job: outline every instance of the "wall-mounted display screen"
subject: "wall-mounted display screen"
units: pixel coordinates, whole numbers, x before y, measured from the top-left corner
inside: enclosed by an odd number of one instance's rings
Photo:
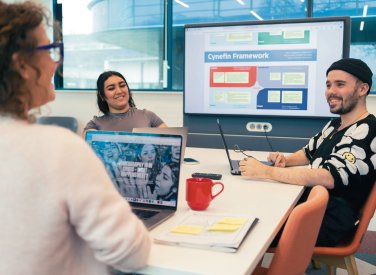
[[[185,26],[185,68],[184,91],[184,114],[258,115],[263,116],[329,117],[334,116],[329,111],[325,97],[326,70],[333,62],[349,55],[350,35],[350,17],[334,17],[330,18],[310,18],[300,19],[203,24],[191,24]]]

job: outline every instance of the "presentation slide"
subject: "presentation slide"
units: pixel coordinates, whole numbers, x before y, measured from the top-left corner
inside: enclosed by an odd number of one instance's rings
[[[335,61],[342,58],[344,45],[344,22],[340,21],[328,22],[308,22],[273,24],[190,27],[186,28],[185,79],[185,113],[212,114],[305,116],[320,117],[334,116],[328,110],[325,96],[326,69]]]

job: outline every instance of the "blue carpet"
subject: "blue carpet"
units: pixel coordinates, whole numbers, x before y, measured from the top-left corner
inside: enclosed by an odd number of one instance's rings
[[[356,258],[360,259],[366,262],[376,266],[376,256],[375,254],[371,254],[357,253],[356,256]]]
[[[356,258],[372,265],[376,267],[376,231],[367,231],[364,236],[360,248],[358,249],[358,253],[356,253]],[[326,275],[326,268],[325,264],[322,264],[320,269],[317,270],[313,269],[311,265],[307,268],[306,273],[308,275]],[[362,275],[372,275],[376,274],[376,273],[372,272],[361,272],[361,266],[360,268],[358,264],[359,274]]]
[[[356,256],[356,258],[375,266],[376,266],[376,254],[369,254],[361,253],[357,253]],[[306,274],[309,275],[326,275],[326,268],[325,264],[321,264],[321,268],[316,270],[314,269],[313,268],[311,264],[310,264],[306,271]],[[363,275],[374,275],[375,273],[362,274],[361,272],[358,274]],[[358,267],[360,270],[359,266]]]

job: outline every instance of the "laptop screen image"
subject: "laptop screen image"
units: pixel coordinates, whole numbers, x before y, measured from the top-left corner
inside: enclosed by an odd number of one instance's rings
[[[130,204],[134,208],[138,208],[160,212],[164,210],[176,211],[178,199],[182,141],[182,137],[178,135],[138,133],[103,131],[88,131],[85,138],[97,155],[103,162],[111,178],[114,185],[119,192]]]

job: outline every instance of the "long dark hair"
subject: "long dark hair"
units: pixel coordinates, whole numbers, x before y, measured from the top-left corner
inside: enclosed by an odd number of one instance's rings
[[[99,110],[104,114],[108,114],[109,112],[109,107],[107,101],[105,100],[104,85],[105,81],[110,77],[115,75],[123,79],[126,84],[128,88],[129,98],[129,105],[130,107],[134,107],[136,106],[133,100],[131,91],[127,82],[124,76],[120,73],[116,71],[106,71],[102,73],[98,76],[97,83],[97,102]]]

